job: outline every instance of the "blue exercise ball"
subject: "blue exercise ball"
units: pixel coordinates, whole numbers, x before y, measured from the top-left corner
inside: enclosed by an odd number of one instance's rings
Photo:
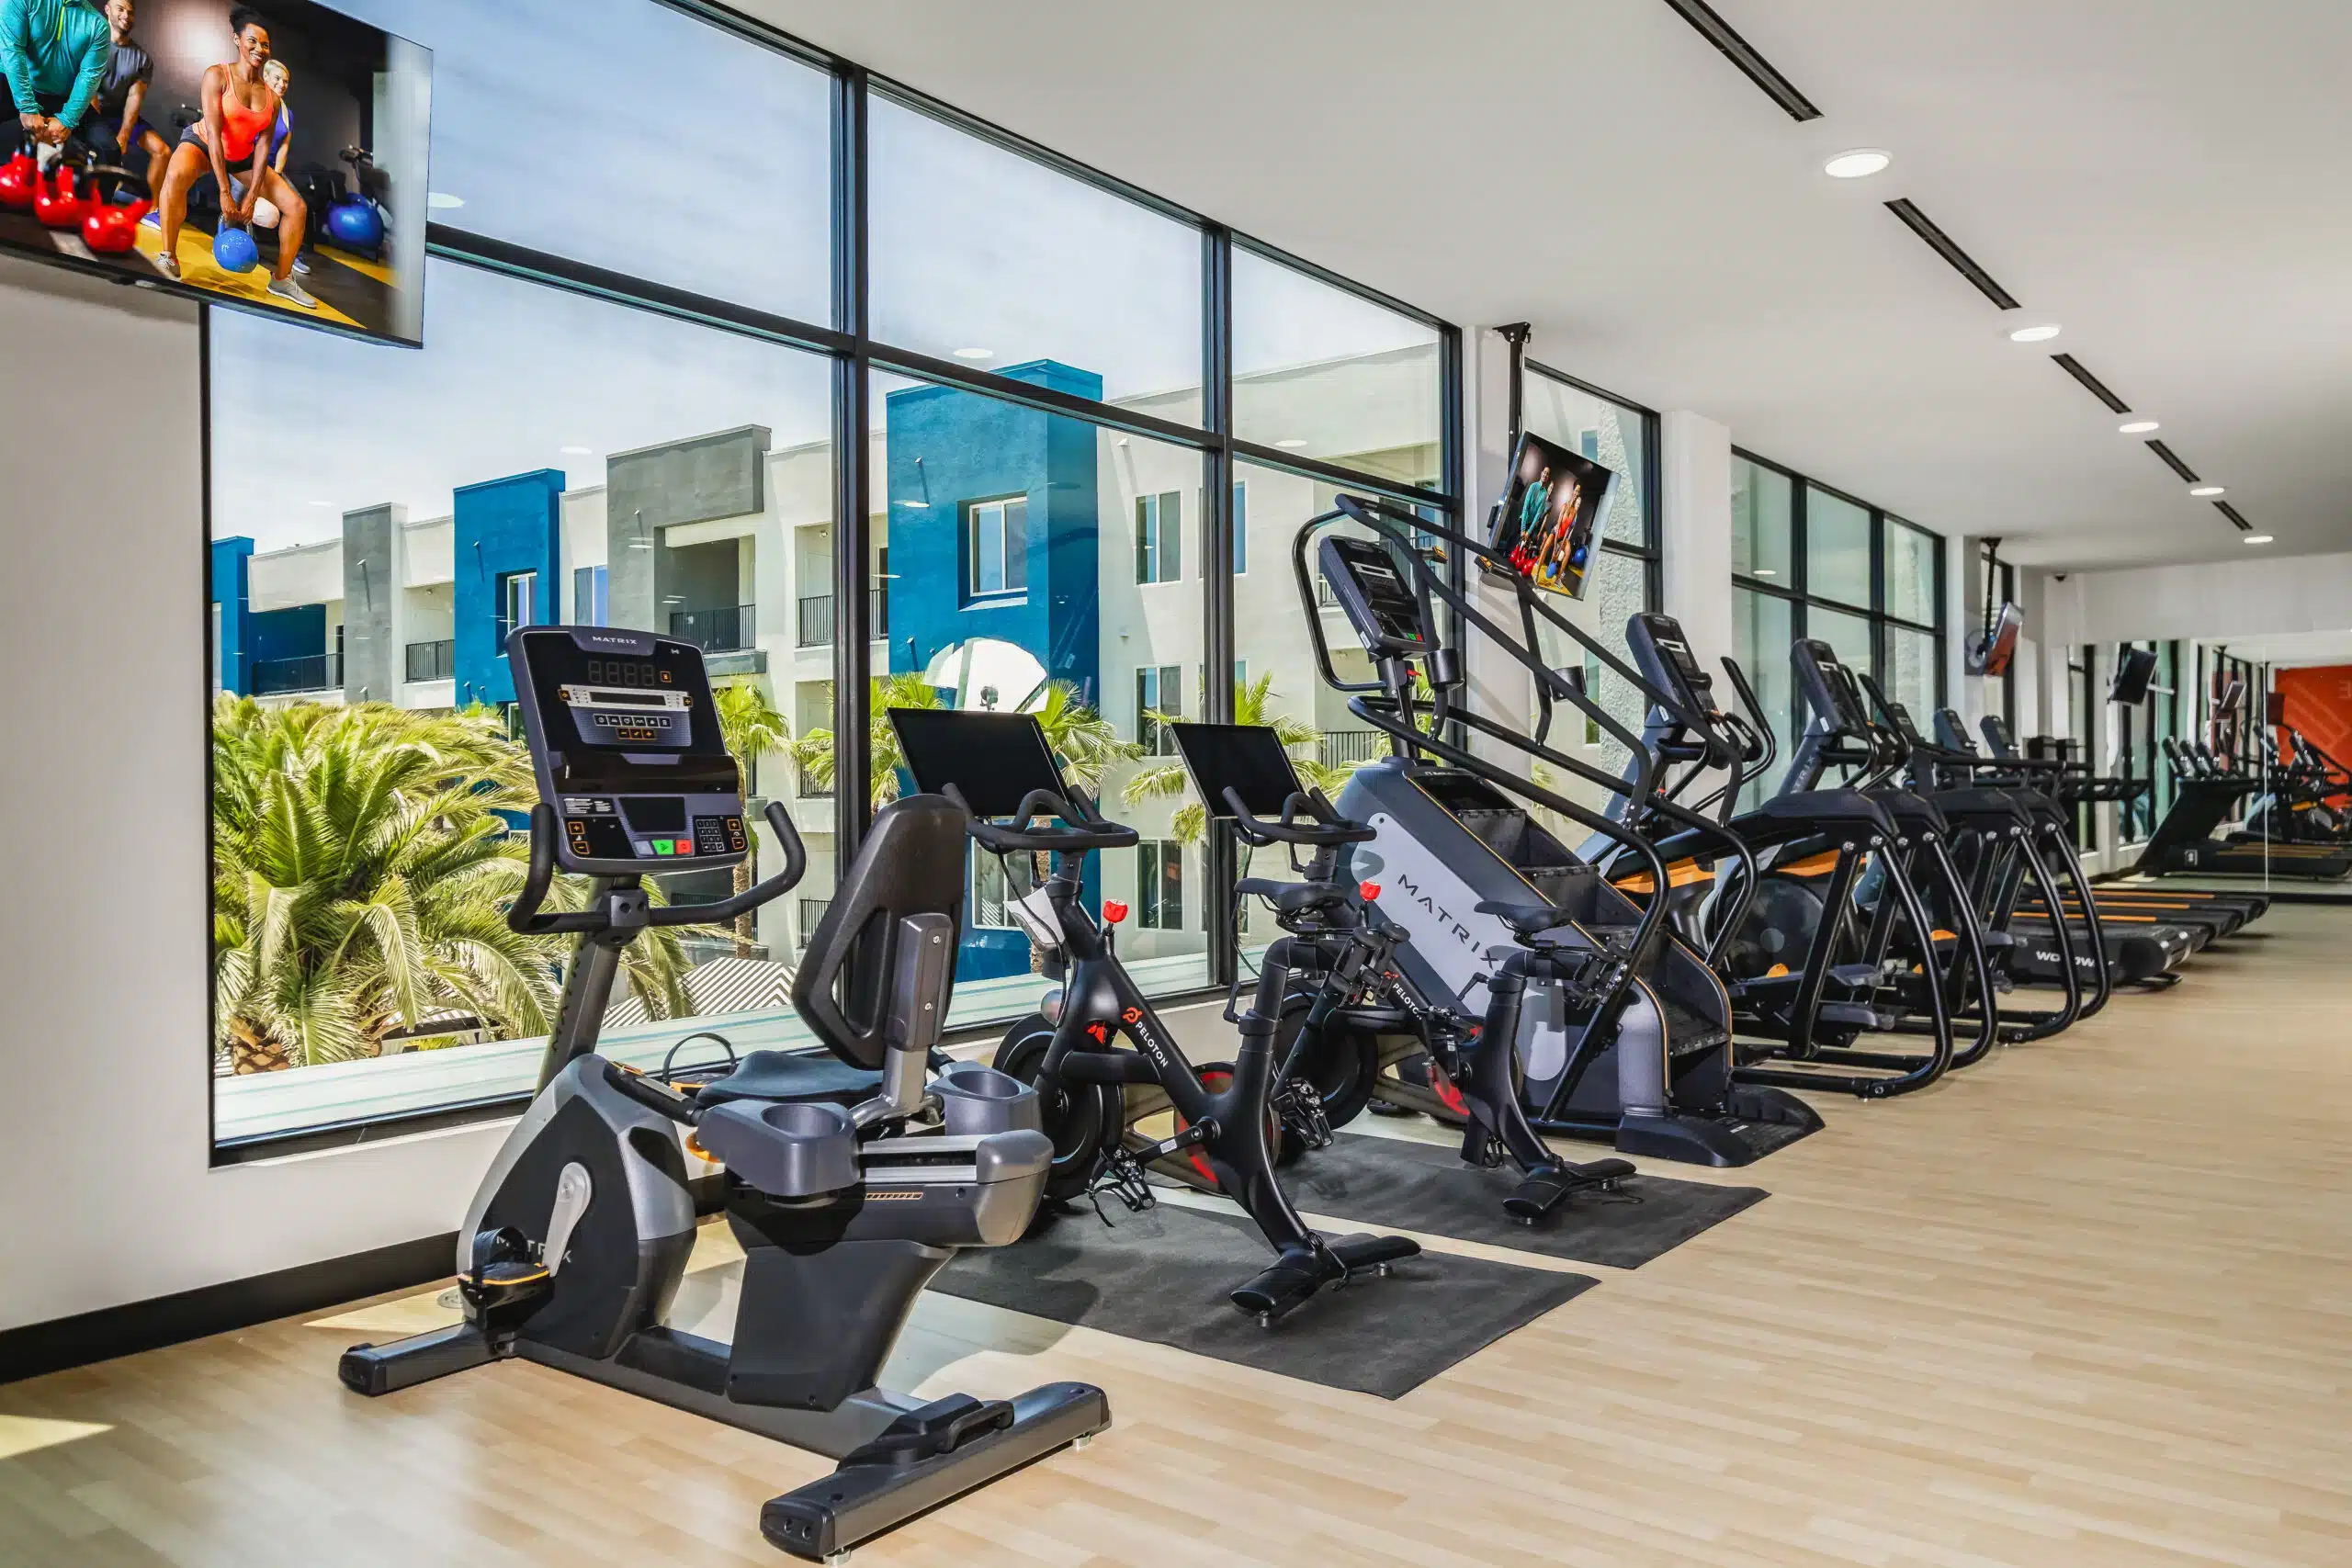
[[[326,225],[330,237],[338,244],[356,251],[373,252],[381,244],[384,231],[381,214],[373,202],[354,198],[334,205],[328,212]]]
[[[243,274],[252,270],[259,261],[257,246],[251,233],[243,228],[224,225],[215,233],[212,249],[214,261],[222,270],[234,274]]]

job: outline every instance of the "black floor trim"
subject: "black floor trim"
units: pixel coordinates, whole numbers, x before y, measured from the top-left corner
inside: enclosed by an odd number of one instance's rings
[[[456,1238],[453,1232],[307,1265],[0,1332],[0,1384],[204,1337],[394,1291],[421,1287],[450,1275]]]

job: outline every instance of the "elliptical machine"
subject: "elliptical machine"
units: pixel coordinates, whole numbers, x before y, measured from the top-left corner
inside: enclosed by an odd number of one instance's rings
[[[840,1460],[834,1472],[766,1503],[760,1526],[769,1542],[806,1560],[841,1561],[854,1545],[1107,1427],[1102,1391],[1079,1382],[1046,1384],[1009,1402],[956,1395],[922,1402],[875,1385],[917,1295],[959,1247],[1005,1246],[1023,1235],[1039,1201],[1052,1157],[1034,1094],[1005,1076],[968,1062],[927,1077],[953,983],[966,813],[935,795],[901,799],[877,813],[793,978],[794,1007],[836,1060],[754,1051],[723,1079],[682,1090],[602,1057],[594,1050],[623,949],[650,928],[729,920],[790,890],[806,867],[802,845],[781,802],[765,817],[786,855],[784,871],[718,904],[655,907],[641,885],[644,873],[733,867],[750,852],[738,770],[720,741],[701,652],[691,645],[612,627],[517,627],[507,643],[538,784],[527,880],[508,918],[519,933],[578,932],[537,1096],[494,1160],[459,1227],[456,1262],[465,1321],[384,1346],[356,1346],[340,1359],[340,1379],[356,1393],[381,1396],[454,1371],[517,1357]],[[745,1255],[735,1340],[727,1346],[664,1325],[696,1238],[686,1154],[723,1165],[724,1213]],[[595,878],[584,910],[542,911],[558,867]]]

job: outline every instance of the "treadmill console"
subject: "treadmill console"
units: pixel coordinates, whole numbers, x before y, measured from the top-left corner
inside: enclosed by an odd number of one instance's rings
[[[1425,656],[1435,651],[1436,640],[1425,616],[1421,596],[1396,566],[1388,548],[1374,539],[1328,535],[1317,547],[1321,572],[1367,650],[1375,660]]]
[[[1858,685],[1833,649],[1826,640],[1800,639],[1792,647],[1792,671],[1809,706],[1842,732],[1859,737],[1869,733],[1870,721],[1860,701]]]
[[[2015,738],[2005,718],[1998,715],[1987,714],[1980,721],[1982,731],[1996,759],[2007,761],[2018,760],[2019,755]]]
[[[751,852],[739,769],[722,742],[701,650],[692,645],[618,627],[516,627],[506,646],[541,799],[555,808],[562,827],[554,850],[557,865],[568,872],[610,877],[735,866]]]

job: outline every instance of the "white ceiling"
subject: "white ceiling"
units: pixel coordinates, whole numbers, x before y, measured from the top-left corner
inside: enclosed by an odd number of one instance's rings
[[[2209,639],[2237,658],[2280,666],[2335,665],[2352,664],[2352,629],[2276,634],[2241,638]]]
[[[1946,532],[2003,535],[2011,558],[2062,566],[2243,558],[2235,532],[2047,358],[2005,337],[2026,318],[2064,322],[2058,343],[2165,428],[2162,434],[2289,554],[2352,547],[2352,207],[2344,184],[2352,143],[2352,3],[2309,0],[1715,0],[1715,7],[1825,112],[1794,123],[1660,0],[739,0],[787,29],[1061,151],[1469,326],[1532,319],[1538,357],[1657,408],[1691,408],[1730,424],[1737,443]],[[1914,199],[2026,306],[2005,317],[1880,205],[1899,195]],[[1826,153],[1860,144],[1895,152],[1889,174],[1849,184],[1819,174]]]

